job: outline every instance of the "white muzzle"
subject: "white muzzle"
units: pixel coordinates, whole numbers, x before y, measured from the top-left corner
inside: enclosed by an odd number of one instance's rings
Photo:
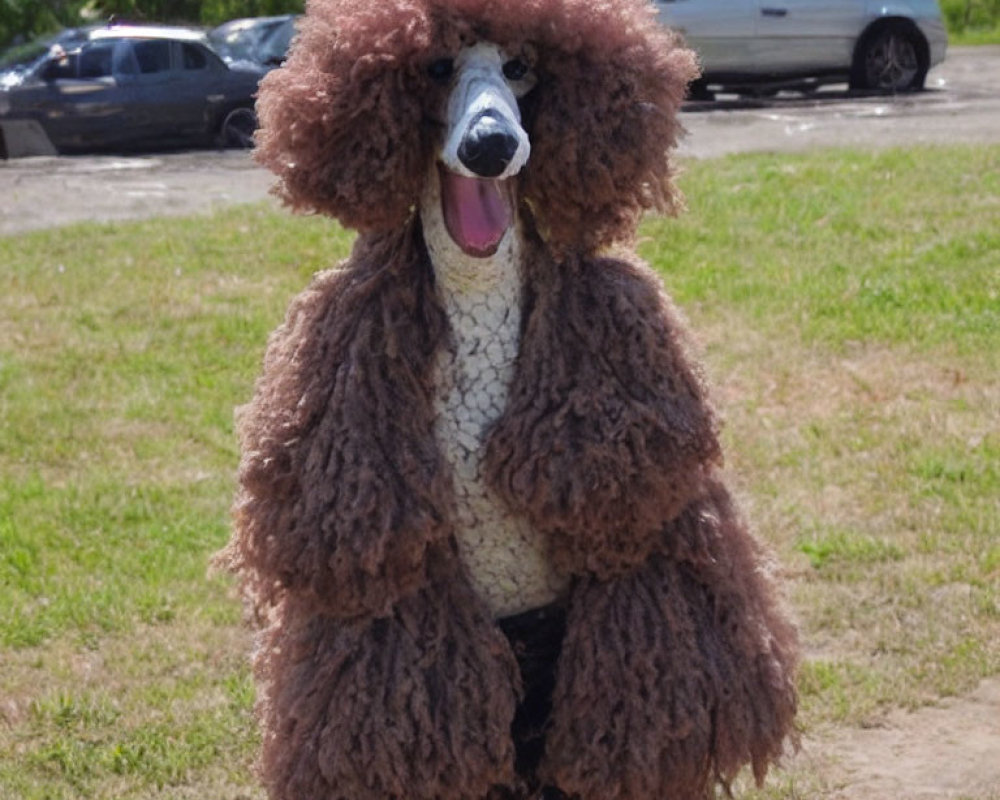
[[[465,254],[479,258],[491,256],[512,224],[515,201],[512,186],[506,181],[522,170],[530,155],[530,139],[521,125],[518,97],[530,90],[534,79],[520,61],[507,58],[500,48],[490,43],[479,43],[462,51],[455,60],[452,86],[446,109],[447,126],[439,159],[439,175],[443,217],[450,236]]]

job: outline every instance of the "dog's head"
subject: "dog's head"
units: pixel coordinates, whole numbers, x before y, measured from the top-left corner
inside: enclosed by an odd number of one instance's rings
[[[262,81],[258,106],[261,123],[256,157],[280,176],[280,193],[294,208],[325,213],[363,231],[387,230],[404,224],[417,207],[425,182],[440,163],[442,191],[481,192],[485,184],[474,179],[507,180],[521,212],[531,214],[544,237],[555,247],[592,250],[631,236],[643,210],[672,211],[677,201],[668,155],[680,131],[676,116],[687,85],[696,73],[694,56],[658,23],[646,0],[389,0],[365,4],[352,0],[311,0],[287,63]],[[489,211],[494,198],[480,194],[481,206]]]

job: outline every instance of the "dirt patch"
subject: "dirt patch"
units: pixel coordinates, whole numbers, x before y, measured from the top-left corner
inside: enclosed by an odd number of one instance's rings
[[[973,693],[965,697],[945,699],[937,705],[912,712],[896,711],[889,714],[876,726],[864,729],[831,729],[819,732],[805,741],[801,751],[788,765],[788,776],[794,780],[797,775],[806,774],[819,777],[821,788],[807,796],[829,800],[1000,800],[1000,680],[992,679],[983,682]]]

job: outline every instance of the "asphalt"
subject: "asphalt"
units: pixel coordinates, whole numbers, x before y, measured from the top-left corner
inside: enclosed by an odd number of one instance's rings
[[[880,148],[941,143],[983,143],[1000,141],[1000,46],[951,48],[945,61],[929,73],[925,91],[898,95],[850,93],[845,86],[836,86],[808,95],[784,93],[772,98],[755,100],[721,97],[714,103],[690,104],[683,120],[689,133],[679,149],[682,156],[706,158],[747,151],[797,152],[824,147],[859,147]]]

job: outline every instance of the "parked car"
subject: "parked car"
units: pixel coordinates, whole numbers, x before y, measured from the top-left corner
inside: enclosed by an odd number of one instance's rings
[[[292,42],[297,31],[297,24],[300,17],[296,15],[285,19],[282,23],[268,31],[262,39],[258,49],[259,59],[262,64],[273,67],[280,66],[286,58]]]
[[[163,146],[219,144],[229,146],[249,146],[256,123],[253,107],[258,82],[265,70],[255,65],[226,65],[207,44],[204,32],[181,28],[126,26],[112,26],[89,31],[86,42],[71,51],[57,45],[50,54],[34,65],[19,84],[0,90],[0,130],[7,157],[112,150],[132,150]]]
[[[848,82],[853,89],[901,91],[922,89],[929,69],[944,60],[947,43],[946,30],[937,0],[733,0],[656,0],[661,22],[678,30],[700,55],[704,77],[693,89],[703,93],[715,87],[744,92],[768,91],[786,86],[808,90],[825,83]]]
[[[284,59],[293,34],[296,15],[281,15],[279,16],[242,18],[227,21],[209,31],[208,38],[211,45],[227,63],[251,62],[270,67],[278,66]]]

